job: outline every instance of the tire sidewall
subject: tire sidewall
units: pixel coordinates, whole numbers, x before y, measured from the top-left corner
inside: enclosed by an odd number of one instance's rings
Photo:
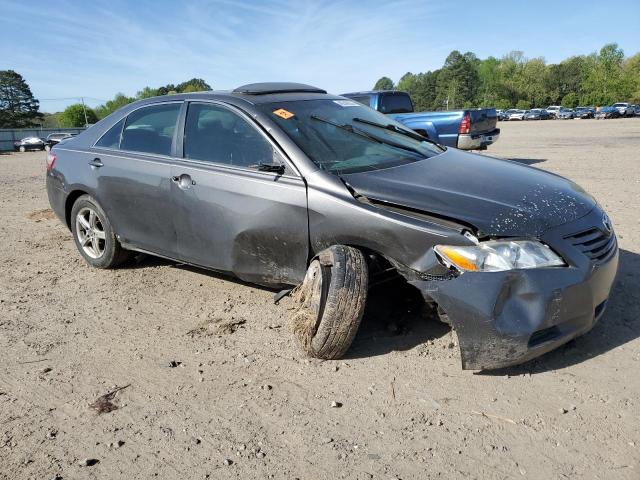
[[[342,357],[351,344],[359,327],[362,317],[366,300],[368,283],[368,270],[364,256],[360,250],[349,247],[338,245],[327,250],[327,258],[329,265],[322,265],[323,282],[319,313],[313,338],[310,347],[312,356],[319,358],[333,359]],[[359,261],[360,269],[356,272],[351,265],[357,256]],[[339,301],[343,288],[349,294]],[[351,304],[346,308],[345,297],[349,298],[346,303]],[[352,301],[357,297],[361,299],[356,302]],[[321,264],[326,263],[321,260]]]
[[[83,257],[91,266],[99,268],[109,268],[117,263],[118,249],[118,244],[111,224],[107,216],[96,200],[88,195],[83,195],[76,200],[72,208],[70,220],[74,242],[78,250]],[[103,255],[98,258],[92,258],[85,253],[78,239],[76,224],[76,217],[79,211],[86,207],[93,209],[98,216],[105,232],[105,249]]]

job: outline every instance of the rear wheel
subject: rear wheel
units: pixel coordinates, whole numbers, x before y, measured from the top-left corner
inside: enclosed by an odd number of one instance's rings
[[[294,297],[298,305],[293,318],[294,332],[304,350],[309,356],[325,359],[336,359],[342,357],[350,346],[360,325],[367,297],[368,283],[368,266],[363,252],[355,248],[341,245],[337,245],[322,252],[310,265],[302,285],[298,288]]]
[[[88,195],[81,195],[74,204],[71,213],[71,227],[76,246],[83,257],[90,265],[99,268],[114,268],[130,258],[130,253],[122,248],[104,211],[94,199]]]
[[[20,146],[19,149],[20,152],[22,153],[26,152],[26,147],[24,146]]]

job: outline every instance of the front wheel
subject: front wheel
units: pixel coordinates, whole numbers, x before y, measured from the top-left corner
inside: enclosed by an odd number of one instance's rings
[[[20,152],[22,153],[26,152],[26,147],[24,146],[20,146],[19,149]]]
[[[325,359],[338,359],[344,355],[352,343],[360,324],[366,302],[368,287],[368,266],[363,252],[355,248],[342,245],[338,245],[321,252],[319,256],[311,262],[304,280],[294,296],[297,306],[293,319],[294,332],[304,350],[309,356]]]
[[[130,258],[130,253],[122,248],[104,211],[94,199],[88,195],[81,195],[74,204],[71,213],[71,226],[75,244],[81,254],[90,265],[99,268],[114,268]]]

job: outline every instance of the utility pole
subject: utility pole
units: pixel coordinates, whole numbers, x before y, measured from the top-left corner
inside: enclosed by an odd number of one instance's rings
[[[89,127],[88,126],[88,121],[87,117],[86,108],[84,100],[84,97],[81,97],[81,100],[83,108],[84,115],[85,121],[85,128]]]

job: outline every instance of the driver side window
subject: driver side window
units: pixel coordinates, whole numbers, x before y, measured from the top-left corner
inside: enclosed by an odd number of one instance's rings
[[[245,120],[230,110],[220,106],[212,104],[190,103],[187,112],[184,134],[184,158],[192,159],[246,168],[257,167],[260,163],[272,164],[274,160],[274,150],[270,143],[251,125]]]

